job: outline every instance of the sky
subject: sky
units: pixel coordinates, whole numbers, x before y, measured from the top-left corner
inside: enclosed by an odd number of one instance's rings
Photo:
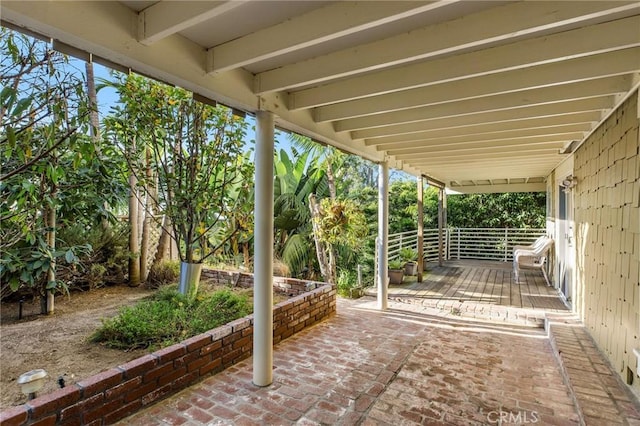
[[[118,96],[116,90],[111,87],[104,87],[97,93],[98,101],[98,107],[101,118],[108,113],[112,105],[117,102]],[[285,132],[276,131],[276,149],[284,149],[291,155],[291,144],[288,140]],[[245,143],[247,147],[251,146],[250,141],[255,140],[255,120],[253,116],[247,114],[246,119],[249,124],[247,131]],[[110,69],[94,62],[94,73],[96,80],[100,79],[111,80]],[[84,62],[78,59],[70,58],[70,64],[80,72],[84,74]]]

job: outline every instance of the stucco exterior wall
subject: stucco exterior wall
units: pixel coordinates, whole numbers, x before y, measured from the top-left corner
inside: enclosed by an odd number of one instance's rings
[[[577,300],[574,309],[581,317],[596,342],[625,382],[631,384],[636,394],[640,388],[640,380],[634,348],[640,349],[640,165],[638,96],[637,92],[622,104],[575,152],[574,173],[578,183],[573,192],[575,231]]]

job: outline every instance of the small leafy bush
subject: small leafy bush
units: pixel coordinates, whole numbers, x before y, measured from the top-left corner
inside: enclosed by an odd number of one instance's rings
[[[338,294],[344,297],[350,297],[351,293],[351,289],[357,287],[357,275],[355,271],[343,269],[339,271],[337,279],[337,290]]]
[[[199,294],[193,301],[178,292],[176,286],[162,287],[157,293],[131,307],[123,307],[115,318],[103,320],[102,326],[89,338],[93,342],[103,342],[107,347],[129,350],[137,348],[164,347],[209,330],[249,314],[252,309],[247,296],[237,294],[227,289],[217,291],[210,294]]]
[[[162,286],[176,283],[178,279],[180,266],[178,261],[163,261],[159,263],[152,265],[147,281],[149,287],[153,288],[157,288]]]

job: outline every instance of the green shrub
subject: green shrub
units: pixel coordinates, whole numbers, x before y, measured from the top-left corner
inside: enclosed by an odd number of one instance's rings
[[[338,294],[344,297],[350,297],[352,292],[351,293],[351,289],[356,288],[358,283],[357,282],[357,275],[355,271],[352,271],[343,269],[339,271],[337,279],[337,290]]]
[[[247,297],[233,292],[233,291],[227,289],[216,292],[198,303],[194,310],[190,325],[193,334],[199,334],[247,315],[252,312],[252,308]]]
[[[103,320],[102,326],[89,338],[93,342],[103,342],[109,347],[128,350],[137,348],[164,347],[209,330],[247,315],[251,312],[251,304],[246,296],[236,294],[228,289],[216,291],[210,294],[200,294],[192,301],[177,291],[177,286],[167,286],[161,288],[157,293],[131,307],[123,307],[115,318]]]
[[[177,283],[180,267],[180,263],[177,261],[163,261],[159,263],[152,265],[148,275],[147,284],[150,288],[157,288],[165,285]]]

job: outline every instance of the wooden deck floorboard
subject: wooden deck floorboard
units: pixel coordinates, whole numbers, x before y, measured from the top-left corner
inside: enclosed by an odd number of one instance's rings
[[[457,308],[463,305],[472,311],[490,309],[491,305],[507,308],[520,308],[533,310],[568,311],[555,288],[547,286],[540,270],[525,270],[520,273],[520,283],[515,283],[510,262],[466,261],[447,262],[444,266],[431,266],[424,276],[422,282],[417,282],[417,277],[407,277],[402,285],[394,285],[389,288],[389,297],[420,300],[438,308],[447,310]],[[376,290],[372,288],[366,292],[371,295],[375,295]]]

